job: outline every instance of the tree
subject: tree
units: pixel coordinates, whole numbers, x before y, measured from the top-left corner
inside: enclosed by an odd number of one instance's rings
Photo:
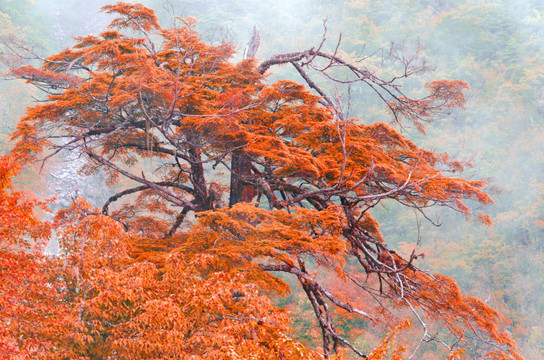
[[[244,274],[233,276],[221,273],[199,278],[198,259],[173,256],[157,265],[130,255],[132,243],[119,223],[101,214],[80,199],[58,214],[54,228],[64,253],[58,257],[45,255],[42,250],[50,234],[51,224],[40,222],[33,213],[36,207],[45,208],[45,203],[32,199],[29,194],[13,191],[10,179],[21,169],[11,155],[0,158],[0,245],[1,284],[0,289],[0,354],[6,359],[81,359],[113,357],[127,359],[158,358],[164,359],[195,358],[234,358],[251,355],[260,358],[318,358],[316,354],[287,336],[287,317],[284,311],[272,305],[269,297],[258,293],[258,287],[243,281]]]
[[[158,255],[151,261],[142,261],[136,244],[146,240],[139,237],[131,239],[118,222],[100,213],[80,198],[68,209],[59,213],[57,230],[64,254],[62,258],[63,267],[58,278],[63,285],[59,295],[68,305],[77,325],[69,329],[65,335],[74,339],[48,354],[50,359],[61,354],[66,358],[178,359],[185,358],[197,359],[210,358],[232,359],[252,356],[263,359],[300,358],[319,358],[288,335],[287,316],[283,310],[274,306],[266,295],[260,294],[255,284],[248,284],[244,274],[228,274],[219,272],[203,277],[200,268],[206,257],[190,257],[178,252],[168,257]]]
[[[14,190],[11,180],[21,169],[12,156],[1,156],[0,161],[0,270],[0,349],[1,357],[17,359],[37,358],[50,347],[46,334],[55,332],[59,326],[56,322],[60,318],[51,316],[51,314],[62,314],[61,304],[56,303],[53,289],[45,287],[48,282],[47,266],[42,253],[43,247],[49,236],[50,226],[39,221],[33,212],[37,208],[45,208],[45,203],[38,201],[28,194]]]
[[[354,316],[375,324],[401,308],[410,310],[425,333],[411,351],[416,352],[422,343],[439,339],[451,353],[458,347],[468,347],[477,355],[519,359],[512,339],[501,330],[500,315],[482,301],[462,294],[454,280],[418,269],[415,250],[407,258],[390,249],[370,211],[382,201],[393,201],[422,213],[430,206],[445,206],[471,217],[470,209],[464,202],[471,200],[486,204],[493,201],[482,189],[486,183],[447,175],[463,171],[463,164],[417,146],[390,125],[378,122],[370,124],[347,116],[341,95],[328,93],[327,88],[358,83],[370,87],[401,127],[408,122],[424,132],[424,124],[449,109],[464,106],[467,84],[457,80],[443,80],[427,83],[428,96],[413,99],[402,91],[400,83],[414,73],[429,70],[424,61],[392,51],[389,58],[397,61],[400,73],[381,79],[363,60],[345,60],[337,52],[324,51],[325,36],[317,49],[277,55],[259,63],[253,57],[234,64],[229,61],[234,49],[227,43],[212,47],[202,42],[194,30],[195,20],[178,18],[178,25],[162,29],[153,11],[140,5],[119,3],[102,8],[116,17],[104,33],[78,38],[75,46],[43,60],[40,68],[25,66],[11,71],[46,92],[46,101],[28,109],[12,136],[15,154],[25,154],[26,161],[44,160],[62,151],[78,151],[87,159],[84,172],[106,171],[110,185],[126,185],[105,203],[101,215],[88,212],[93,219],[109,217],[123,225],[130,248],[130,268],[140,276],[166,281],[174,263],[185,288],[215,290],[199,308],[214,326],[217,320],[229,334],[245,334],[230,343],[252,339],[265,358],[266,348],[278,358],[288,357],[277,341],[284,339],[286,319],[279,315],[268,318],[258,311],[260,305],[274,314],[281,314],[269,301],[272,296],[290,291],[282,276],[295,278],[308,299],[322,335],[322,356],[329,358],[346,347],[362,358],[368,356],[335,326],[339,318]],[[149,318],[131,331],[140,331],[136,337],[121,335],[106,315],[116,313],[101,306],[90,322],[110,325],[95,327],[95,334],[107,334],[101,355],[113,356],[142,345],[134,357],[181,356],[177,353],[165,355],[156,347],[131,343],[128,339],[148,339]],[[201,325],[181,325],[190,310],[179,306],[165,322],[174,327],[163,331],[189,337]],[[292,65],[308,87],[289,80],[267,82],[268,71],[277,65]],[[150,290],[156,297],[155,316],[162,316],[163,302],[176,294],[172,291]],[[125,311],[118,321],[128,327],[138,324],[140,312]],[[114,280],[115,296],[141,282]],[[430,334],[427,317],[440,323],[449,335]],[[126,271],[114,264],[99,279],[116,279]],[[222,301],[226,314],[213,318],[217,306],[205,308],[211,299]],[[200,357],[219,345],[199,343]],[[326,279],[336,277],[341,286],[328,287]],[[192,227],[187,217],[193,212],[198,220]],[[99,288],[97,277],[91,277],[90,287]],[[491,222],[484,214],[476,216],[485,223]],[[152,337],[167,342],[177,337],[159,337]],[[149,297],[143,296],[135,302],[148,303]],[[93,222],[83,218],[77,224]],[[198,292],[199,302],[207,298]]]

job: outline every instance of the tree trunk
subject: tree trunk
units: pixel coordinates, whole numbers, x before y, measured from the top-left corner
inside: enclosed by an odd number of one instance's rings
[[[231,179],[230,190],[229,207],[230,207],[239,202],[250,202],[256,194],[256,191],[253,186],[247,183],[247,179],[251,172],[251,159],[241,151],[237,151],[232,153],[231,168]]]

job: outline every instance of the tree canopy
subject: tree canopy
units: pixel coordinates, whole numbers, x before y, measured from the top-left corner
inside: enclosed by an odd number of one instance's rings
[[[213,47],[200,40],[193,18],[178,18],[176,26],[161,28],[153,11],[138,4],[119,3],[102,8],[116,17],[100,35],[79,37],[75,46],[42,60],[42,67],[25,66],[12,70],[13,75],[27,81],[47,93],[43,102],[28,109],[12,135],[14,155],[21,163],[46,159],[62,151],[76,151],[86,159],[84,173],[105,172],[116,192],[99,211],[80,200],[58,215],[56,227],[64,254],[44,265],[50,277],[36,293],[40,294],[29,306],[49,304],[53,291],[59,299],[58,307],[47,305],[48,316],[32,318],[40,332],[22,320],[1,322],[9,347],[22,351],[39,351],[44,358],[243,358],[251,356],[262,359],[357,357],[413,356],[423,342],[436,341],[444,346],[443,354],[453,359],[462,353],[506,359],[519,357],[498,313],[481,300],[462,294],[453,279],[419,269],[415,251],[405,256],[389,247],[370,211],[381,202],[390,201],[413,209],[426,217],[426,208],[442,205],[490,225],[487,215],[472,214],[467,202],[492,203],[483,181],[456,177],[466,164],[421,148],[394,127],[409,123],[424,133],[424,125],[445,112],[464,105],[468,84],[458,80],[438,80],[424,84],[428,94],[418,99],[402,92],[402,81],[429,68],[415,56],[389,54],[401,70],[389,78],[378,77],[368,58],[348,59],[323,49],[325,37],[317,49],[279,54],[260,62],[255,57],[233,63],[234,48],[226,42]],[[383,324],[407,309],[424,334],[409,348],[391,346],[392,332],[373,352],[354,346],[351,329],[345,331],[340,322]],[[295,289],[288,285],[290,277],[297,281],[315,317],[322,341],[321,350],[312,349],[295,340],[289,328],[289,314],[273,301]],[[393,125],[348,117],[349,98],[329,89],[357,83],[370,88],[393,118]],[[291,65],[301,78],[301,84],[290,80],[269,81],[270,72],[278,65]],[[41,332],[54,319],[60,319],[56,331]],[[11,234],[10,239],[24,239],[23,234]],[[0,312],[8,311],[3,297]]]

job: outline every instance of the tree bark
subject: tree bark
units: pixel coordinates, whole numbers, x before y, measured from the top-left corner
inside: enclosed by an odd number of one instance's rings
[[[232,153],[231,166],[231,179],[230,190],[229,207],[230,207],[239,202],[250,202],[256,194],[256,191],[253,186],[247,183],[247,179],[251,172],[251,160],[243,151],[236,151]]]

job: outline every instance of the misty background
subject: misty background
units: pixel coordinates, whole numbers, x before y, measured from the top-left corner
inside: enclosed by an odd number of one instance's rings
[[[544,359],[544,119],[544,2],[540,0],[287,0],[262,1],[232,0],[173,0],[169,2],[149,0],[140,2],[156,11],[163,26],[171,24],[175,15],[196,17],[203,40],[212,43],[229,41],[239,49],[234,61],[239,60],[255,24],[260,31],[261,44],[256,58],[265,59],[275,54],[318,47],[324,33],[324,19],[327,29],[325,47],[334,52],[341,34],[340,54],[349,58],[365,57],[369,68],[377,68],[384,74],[394,71],[395,65],[386,59],[392,48],[400,54],[419,53],[435,71],[415,75],[404,84],[406,93],[423,95],[424,83],[434,79],[460,79],[470,84],[466,109],[458,110],[426,126],[426,136],[408,125],[401,130],[420,146],[473,164],[462,176],[489,180],[488,192],[493,196],[496,205],[480,208],[474,203],[474,213],[482,211],[491,215],[495,226],[486,227],[448,209],[431,210],[427,215],[441,224],[438,228],[411,211],[387,204],[374,212],[387,239],[399,249],[409,251],[415,246],[427,255],[422,266],[452,277],[458,281],[464,293],[479,297],[503,313],[508,321],[508,328],[518,343],[522,354],[528,359]],[[113,2],[100,0],[0,0],[0,36],[16,36],[45,57],[74,44],[73,37],[98,33],[105,29],[111,18],[99,11],[100,7]],[[88,178],[76,172],[80,165],[78,156],[65,154],[64,158],[47,162],[44,172],[27,171],[22,186],[49,196],[57,193],[56,209],[66,206],[75,194],[83,195],[96,205],[103,203],[109,196],[100,174]],[[24,111],[40,94],[20,81],[0,81],[0,153],[9,152],[8,136]],[[363,88],[353,87],[351,93],[349,113],[365,122],[392,121],[384,105]],[[281,68],[271,78],[288,77],[301,81],[296,75]],[[3,57],[2,69],[18,65],[17,60]]]

